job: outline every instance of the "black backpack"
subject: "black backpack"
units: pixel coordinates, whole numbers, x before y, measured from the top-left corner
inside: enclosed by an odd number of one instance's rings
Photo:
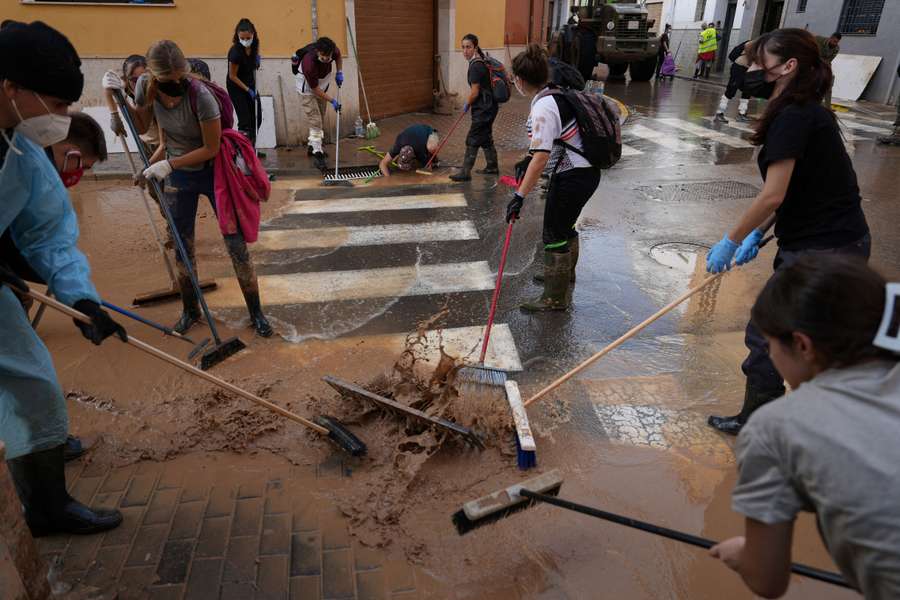
[[[583,150],[559,140],[553,142],[582,156],[596,169],[608,169],[617,163],[621,156],[622,147],[620,115],[618,106],[605,96],[590,92],[569,90],[557,88],[551,88],[541,95],[561,95],[572,109],[582,141]]]
[[[585,88],[585,80],[581,73],[574,66],[555,57],[551,57],[549,60],[551,71],[551,82],[558,87],[581,91]]]
[[[297,49],[291,58],[291,69],[293,74],[297,75],[300,70],[302,60],[308,52],[315,50],[315,43],[311,43],[303,47]]]
[[[506,103],[510,98],[510,92],[511,84],[507,74],[505,66],[498,60],[486,54],[485,58],[477,57],[474,60],[483,62],[488,70],[491,87],[490,92],[497,103]]]

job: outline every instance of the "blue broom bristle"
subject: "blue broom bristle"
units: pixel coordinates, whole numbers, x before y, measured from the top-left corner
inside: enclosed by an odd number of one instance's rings
[[[517,458],[517,464],[519,469],[524,471],[533,468],[537,466],[536,451],[526,451],[522,449],[518,433],[514,433],[516,442]]]

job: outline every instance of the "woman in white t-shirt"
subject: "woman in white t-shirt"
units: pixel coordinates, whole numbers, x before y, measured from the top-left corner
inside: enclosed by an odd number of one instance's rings
[[[732,498],[733,509],[745,516],[745,534],[719,543],[710,552],[740,574],[754,593],[771,599],[783,595],[789,583],[793,526],[799,511],[814,512],[822,540],[847,582],[871,600],[900,599],[900,436],[900,334],[900,285],[886,286],[885,280],[858,257],[834,254],[802,257],[793,264],[778,270],[765,286],[752,309],[752,320],[767,340],[772,363],[793,389],[790,393],[759,408],[741,429],[736,446],[739,474]]]
[[[522,208],[524,199],[538,183],[543,174],[549,177],[542,190],[545,200],[543,233],[544,255],[544,273],[534,279],[545,286],[541,296],[520,306],[523,311],[536,312],[565,310],[570,306],[579,251],[579,240],[575,225],[584,206],[598,188],[601,172],[594,168],[582,154],[583,147],[574,112],[568,101],[549,84],[550,72],[547,55],[540,46],[533,44],[513,59],[512,67],[513,81],[520,94],[533,96],[527,128],[530,141],[529,156],[517,165],[517,180],[521,171],[526,170],[507,208],[507,221],[517,219]]]

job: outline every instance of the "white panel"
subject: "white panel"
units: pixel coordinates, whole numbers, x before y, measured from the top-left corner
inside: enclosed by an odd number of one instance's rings
[[[834,98],[848,99],[854,101],[858,100],[882,60],[880,56],[874,56],[839,54],[831,64],[835,79],[832,94]]]

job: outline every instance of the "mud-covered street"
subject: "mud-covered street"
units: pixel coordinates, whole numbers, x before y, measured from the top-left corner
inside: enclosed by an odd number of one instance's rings
[[[400,396],[435,392],[433,406],[454,401],[432,377],[444,352],[458,361],[476,361],[502,246],[509,189],[490,176],[474,175],[470,184],[451,183],[447,166],[431,176],[409,173],[350,187],[322,187],[304,153],[277,150],[271,160],[286,174],[276,177],[257,244],[251,245],[264,307],[277,333],[270,340],[254,336],[212,211],[204,200],[197,222],[197,261],[201,278],[215,278],[219,287],[205,296],[225,337],[237,335],[248,347],[209,372],[302,416],[331,415],[343,420],[368,447],[368,456],[353,459],[311,431],[110,339],[98,348],[87,343],[67,318],[47,311],[37,331],[50,349],[68,400],[72,432],[94,445],[86,457],[67,467],[76,498],[119,506],[126,517],[122,529],[87,539],[45,538],[41,549],[60,555],[60,577],[85,588],[122,591],[124,597],[174,598],[203,586],[221,586],[222,597],[335,598],[751,598],[738,576],[702,550],[548,506],[538,506],[460,538],[449,518],[464,502],[553,468],[563,472],[565,498],[716,540],[741,534],[744,520],[729,504],[736,476],[733,440],[706,425],[708,414],[734,414],[743,399],[744,329],[754,297],[771,272],[774,244],[601,360],[527,410],[537,443],[537,470],[519,472],[510,426],[492,427],[484,415],[468,424],[487,429],[484,450],[340,396],[321,379],[328,374]],[[517,306],[541,291],[531,280],[539,267],[542,207],[536,193],[529,197],[514,230],[487,365],[508,370],[526,398],[707,277],[704,255],[762,187],[747,124],[711,122],[721,87],[678,79],[650,84],[610,83],[605,90],[631,112],[623,129],[624,157],[603,179],[578,222],[582,248],[571,310],[529,316]],[[136,295],[168,284],[138,191],[127,179],[108,176],[79,185],[71,194],[95,282],[104,300],[128,307]],[[890,129],[888,115],[840,111],[873,239],[872,264],[892,280],[900,277],[897,188],[900,148],[875,144],[878,129]],[[529,104],[518,96],[502,108],[496,131],[504,175],[528,147],[523,125]],[[834,571],[811,515],[804,515],[795,534],[793,560]],[[794,576],[787,598],[852,599],[851,592]],[[130,334],[183,358],[190,346],[122,318]],[[180,316],[179,300],[137,308],[140,315],[171,325]],[[382,122],[381,148],[407,123],[431,121],[432,115],[409,115]],[[445,164],[458,163],[464,149],[459,138],[447,146]],[[354,148],[368,142],[349,140],[346,152],[358,164],[373,164]],[[188,335],[199,340],[209,333],[197,326]]]

